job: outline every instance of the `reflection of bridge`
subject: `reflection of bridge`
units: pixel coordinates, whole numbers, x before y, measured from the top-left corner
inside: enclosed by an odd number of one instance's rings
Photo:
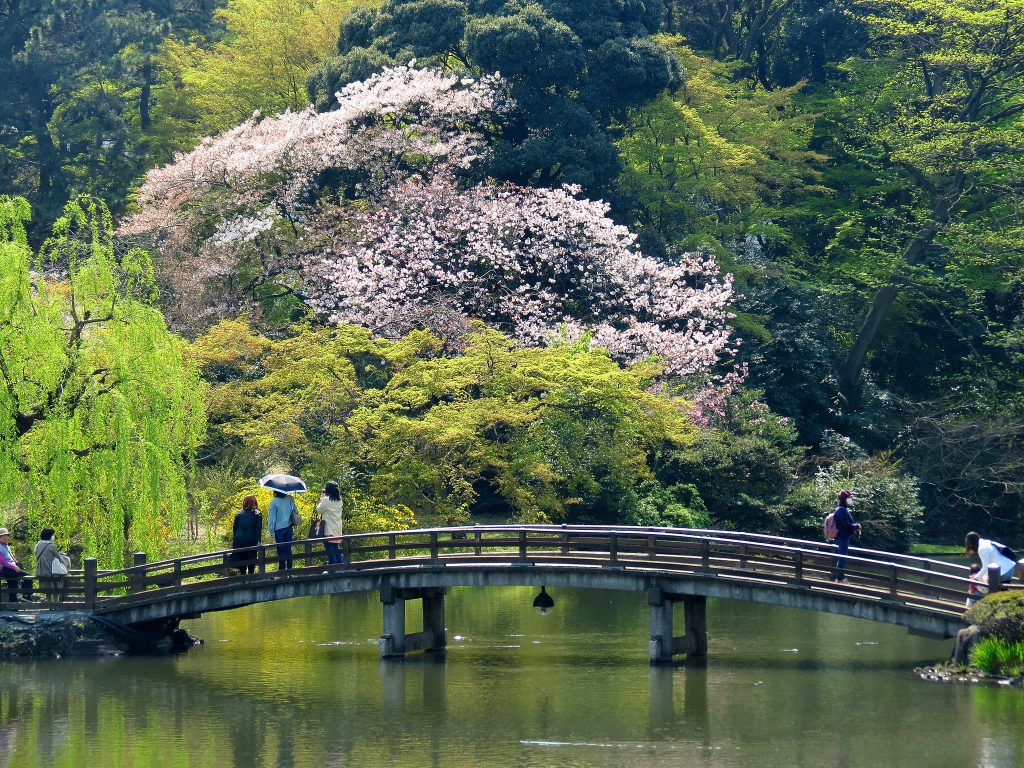
[[[950,638],[964,625],[962,616],[968,583],[966,566],[854,547],[846,561],[846,584],[832,582],[836,548],[830,544],[736,532],[653,528],[560,526],[476,526],[343,536],[344,564],[328,565],[320,542],[295,542],[295,569],[275,571],[277,556],[273,543],[252,548],[257,574],[235,575],[225,551],[150,563],[138,552],[134,567],[99,572],[93,559],[67,578],[63,604],[3,604],[22,611],[79,610],[122,625],[147,626],[262,602],[314,595],[378,591],[383,604],[382,656],[445,647],[444,598],[446,588],[461,586],[536,586],[644,591],[650,608],[650,660],[667,661],[677,654],[703,655],[707,649],[705,603],[708,596],[804,608],[900,625],[914,632]],[[409,634],[405,627],[405,600],[422,600],[423,630]],[[684,604],[685,634],[673,634],[673,604]]]

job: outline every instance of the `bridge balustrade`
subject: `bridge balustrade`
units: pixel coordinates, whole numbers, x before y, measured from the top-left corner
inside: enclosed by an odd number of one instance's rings
[[[147,563],[144,553],[137,553],[132,567],[101,571],[94,560],[85,560],[85,568],[64,578],[58,601],[31,604],[11,602],[3,593],[0,607],[10,610],[100,609],[143,602],[165,593],[216,588],[226,589],[255,580],[319,578],[348,572],[489,565],[504,567],[543,565],[548,568],[609,569],[761,584],[768,588],[808,590],[836,593],[867,601],[888,601],[945,616],[961,616],[968,587],[967,567],[943,561],[852,547],[846,558],[847,585],[834,583],[835,545],[783,537],[727,531],[601,526],[522,526],[510,525],[430,529],[345,535],[341,540],[345,563],[328,566],[321,539],[293,541],[295,569],[278,571],[276,543],[262,544],[244,551],[255,553],[257,574],[237,574],[230,562],[231,549]],[[1023,585],[1013,584],[1005,587],[1019,590]]]

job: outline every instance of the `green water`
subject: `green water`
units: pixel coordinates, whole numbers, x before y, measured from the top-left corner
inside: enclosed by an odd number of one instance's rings
[[[644,594],[555,590],[556,610],[544,618],[529,608],[535,589],[453,589],[446,601],[449,649],[443,660],[414,655],[402,662],[379,661],[380,606],[375,594],[290,600],[211,616],[186,624],[206,645],[178,657],[0,664],[0,766],[73,766],[141,768],[150,766],[324,768],[347,766],[783,766],[1016,767],[1024,765],[1024,690],[929,683],[917,679],[911,668],[947,656],[952,644],[913,637],[899,628],[835,616],[728,601],[709,601],[710,656],[706,666],[649,667],[647,660],[647,610]]]

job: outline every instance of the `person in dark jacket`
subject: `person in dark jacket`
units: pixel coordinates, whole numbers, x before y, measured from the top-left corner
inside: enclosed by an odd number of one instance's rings
[[[232,549],[238,550],[259,545],[261,540],[262,526],[262,515],[259,509],[257,500],[254,495],[248,495],[243,498],[242,510],[236,514],[233,525]],[[232,552],[231,562],[241,573],[255,574],[257,555],[256,550]]]
[[[834,519],[837,531],[836,541],[837,551],[839,556],[836,563],[836,583],[847,583],[844,571],[845,563],[845,556],[848,552],[851,538],[861,530],[861,525],[854,520],[849,510],[849,500],[853,497],[853,493],[847,489],[841,489],[838,494],[838,505],[834,512]]]

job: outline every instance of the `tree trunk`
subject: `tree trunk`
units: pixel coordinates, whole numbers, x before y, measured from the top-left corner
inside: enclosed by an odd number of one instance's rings
[[[856,339],[849,353],[840,375],[840,388],[849,401],[856,401],[859,379],[868,353],[873,345],[883,322],[899,291],[893,280],[894,274],[887,283],[878,289]],[[934,208],[930,219],[907,246],[903,255],[902,263],[911,267],[920,262],[941,226],[948,223],[953,209],[960,197],[964,183],[963,174],[957,174],[948,192],[940,197]]]
[[[147,56],[142,72],[142,82],[139,105],[140,119],[140,127],[142,131],[147,131],[150,127],[151,123],[150,108],[150,100],[152,80],[152,59]]]

